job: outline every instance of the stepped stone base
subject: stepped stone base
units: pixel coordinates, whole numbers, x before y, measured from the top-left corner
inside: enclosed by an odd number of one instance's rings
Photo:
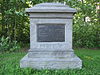
[[[41,57],[37,58],[36,57],[34,58],[30,58],[28,55],[28,54],[22,58],[20,62],[20,67],[22,68],[29,67],[37,69],[75,69],[76,68],[81,69],[82,67],[82,60],[81,62],[80,58],[78,58],[75,54],[74,57],[67,57],[69,58],[65,57],[67,58],[63,57],[57,57],[59,58],[55,57],[57,58],[53,57],[52,58],[48,57],[50,58],[45,58]]]

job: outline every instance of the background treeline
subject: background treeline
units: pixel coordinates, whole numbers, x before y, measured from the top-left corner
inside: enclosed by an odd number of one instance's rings
[[[74,47],[89,48],[100,48],[100,4],[99,0],[0,0],[0,43],[1,41],[0,46],[2,46],[2,42],[4,42],[4,39],[5,37],[7,41],[7,37],[9,38],[8,41],[10,41],[10,43],[14,41],[18,41],[16,42],[25,44],[29,43],[29,20],[28,16],[25,12],[25,8],[28,8],[36,4],[46,2],[59,2],[64,3],[70,6],[71,7],[75,8],[79,11],[75,14],[74,18],[73,31],[73,45]]]

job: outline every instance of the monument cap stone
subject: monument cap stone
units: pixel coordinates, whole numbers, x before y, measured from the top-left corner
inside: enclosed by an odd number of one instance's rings
[[[39,12],[62,12],[71,13],[75,13],[76,11],[76,9],[72,8],[67,5],[66,5],[59,3],[40,3],[42,4],[38,4],[31,8],[27,8],[26,11],[26,12],[30,13]]]

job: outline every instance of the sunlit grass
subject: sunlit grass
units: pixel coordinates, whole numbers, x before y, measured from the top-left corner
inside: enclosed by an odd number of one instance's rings
[[[75,50],[75,53],[82,59],[83,63],[83,67],[82,69],[78,69],[68,70],[69,69],[61,70],[46,70],[48,69],[44,70],[40,70],[28,68],[24,68],[24,69],[19,67],[20,62],[19,64],[19,62],[22,57],[27,53],[25,52],[9,53],[4,53],[2,54],[1,52],[0,57],[0,75],[100,75],[100,50],[95,50],[81,49],[77,50],[79,49]]]

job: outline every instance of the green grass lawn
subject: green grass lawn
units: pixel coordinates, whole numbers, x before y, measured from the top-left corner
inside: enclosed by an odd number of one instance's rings
[[[19,62],[22,57],[27,53],[25,52],[9,53],[0,54],[0,75],[100,75],[100,50],[95,50],[83,49],[77,50],[79,49],[75,50],[75,52],[77,55],[78,56],[83,60],[83,68],[81,69],[75,69],[71,70],[73,69],[69,70],[71,69],[67,70],[69,69],[61,70],[40,70],[28,68],[24,68],[24,69],[19,67]]]

